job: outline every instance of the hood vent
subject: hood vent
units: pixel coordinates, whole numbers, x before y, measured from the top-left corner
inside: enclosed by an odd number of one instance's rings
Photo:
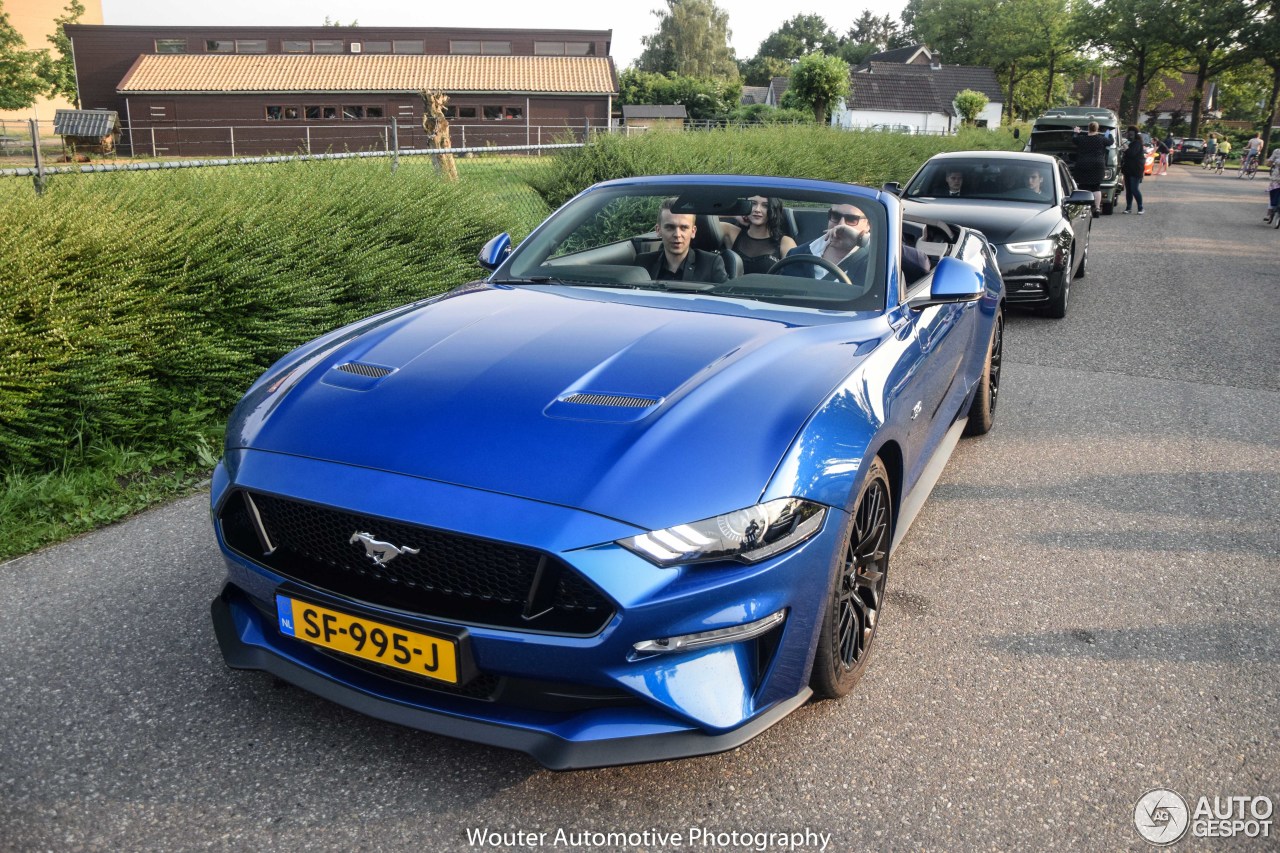
[[[381,378],[393,372],[393,369],[375,365],[351,362],[339,365],[335,369],[349,373],[370,378]]]
[[[647,408],[657,403],[659,399],[585,393],[576,393],[568,397],[564,398],[562,402],[570,404],[600,406],[608,406],[628,408]]]

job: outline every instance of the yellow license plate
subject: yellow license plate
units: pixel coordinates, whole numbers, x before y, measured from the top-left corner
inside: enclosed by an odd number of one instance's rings
[[[276,595],[279,630],[286,635],[325,648],[427,677],[451,683],[458,683],[457,640],[436,637],[345,613],[283,595]]]

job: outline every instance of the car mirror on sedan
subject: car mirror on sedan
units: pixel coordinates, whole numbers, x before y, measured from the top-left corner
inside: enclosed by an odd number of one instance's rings
[[[1077,189],[1071,192],[1069,196],[1066,198],[1065,203],[1071,205],[1088,205],[1092,206],[1094,202],[1094,194],[1090,191]]]
[[[982,274],[977,268],[965,261],[950,257],[944,257],[939,260],[934,270],[929,295],[911,299],[908,305],[913,310],[921,310],[934,305],[949,304],[975,301],[981,298],[985,291],[985,282]]]
[[[510,236],[504,232],[492,238],[483,246],[478,254],[478,263],[487,270],[496,270],[512,251],[513,245]]]
[[[882,185],[882,191],[898,196],[902,195],[902,188],[899,182],[887,182]]]

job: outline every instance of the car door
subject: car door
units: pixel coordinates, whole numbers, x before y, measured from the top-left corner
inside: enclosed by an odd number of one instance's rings
[[[1076,246],[1085,246],[1092,223],[1091,206],[1082,204],[1078,205],[1063,203],[1064,215],[1068,220],[1074,234]],[[1072,177],[1063,164],[1059,162],[1058,167],[1059,177],[1063,190],[1063,200],[1077,188]]]
[[[943,439],[968,391],[967,377],[972,372],[966,363],[976,324],[976,302],[935,305],[919,310],[908,309],[906,301],[929,292],[930,276],[923,279],[906,292],[906,300],[891,317],[896,336],[910,343],[904,348],[903,359],[907,362],[898,396],[898,404],[909,407],[904,464],[905,490],[911,489]],[[961,243],[952,253],[980,269],[985,269],[982,239],[966,231]]]

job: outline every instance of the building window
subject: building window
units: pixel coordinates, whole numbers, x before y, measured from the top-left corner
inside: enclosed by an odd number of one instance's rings
[[[345,45],[343,40],[339,39],[317,39],[312,41],[312,48],[314,53],[321,53],[328,54],[343,53]]]
[[[449,119],[462,118],[475,119],[477,115],[477,108],[473,106],[464,106],[456,107],[451,105],[445,107],[444,112],[445,117]]]
[[[481,44],[479,41],[454,41],[450,40],[450,54],[480,54]]]
[[[284,107],[269,105],[265,107],[265,119],[271,121],[283,120],[283,113]]]
[[[422,54],[425,52],[424,41],[420,40],[393,40],[392,44],[394,53],[399,54]]]
[[[366,117],[370,119],[379,119],[384,118],[384,108],[380,105],[373,105],[365,107],[365,111]]]
[[[304,108],[305,116],[307,120],[337,119],[339,117],[338,108],[335,106],[311,105]]]
[[[300,109],[296,106],[289,106],[284,108],[284,118],[287,120],[291,120],[295,121],[300,119]]]
[[[534,41],[534,54],[552,56],[566,55],[577,56],[594,55],[594,43],[589,42]]]
[[[343,106],[342,111],[342,117],[348,120],[363,119],[365,116],[365,107],[356,105],[358,106]]]
[[[205,43],[207,52],[216,53],[233,53],[235,49],[235,44],[233,40],[226,40],[208,39]]]
[[[518,120],[523,118],[523,111],[522,107],[512,106],[483,106],[483,116],[487,120]]]
[[[370,54],[388,54],[392,53],[392,45],[390,41],[365,41],[363,44],[363,52]]]
[[[511,43],[508,41],[483,41],[482,46],[481,53],[488,55],[509,55],[511,52]]]
[[[311,53],[311,44],[310,40],[282,40],[282,52],[287,53]]]
[[[264,39],[236,39],[236,53],[247,54],[263,54],[267,52],[267,41]]]
[[[155,52],[161,54],[183,54],[187,52],[187,43],[186,39],[170,38],[172,39],[155,39]]]

